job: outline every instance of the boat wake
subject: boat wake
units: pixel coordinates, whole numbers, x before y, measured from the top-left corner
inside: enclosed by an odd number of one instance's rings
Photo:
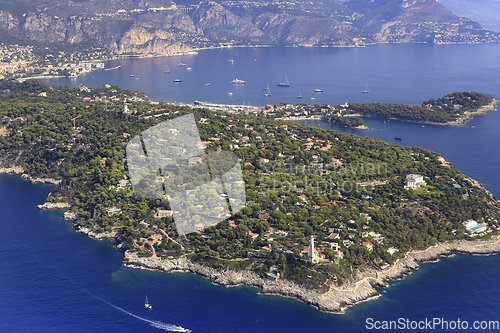
[[[93,293],[84,288],[78,284],[70,278],[59,269],[55,267],[52,267],[58,271],[67,279],[73,284],[80,289],[84,291],[88,294],[94,298],[99,300],[128,315],[149,324],[154,327],[161,330],[173,332],[192,332],[192,331],[181,326],[170,324],[164,323],[160,321],[147,319],[132,313],[109,302],[102,298],[93,294]]]
[[[147,323],[154,327],[165,331],[178,332],[190,332],[190,330],[183,328],[183,327],[171,324],[167,324],[160,321],[151,320],[146,318],[141,317],[121,308],[97,296],[91,294],[94,298],[98,299],[104,302],[118,310],[131,316],[137,319]]]

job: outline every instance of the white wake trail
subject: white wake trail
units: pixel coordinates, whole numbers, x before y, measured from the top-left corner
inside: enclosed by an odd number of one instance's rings
[[[169,324],[164,323],[160,321],[155,321],[144,318],[134,314],[119,307],[101,298],[94,295],[91,295],[94,297],[106,303],[120,311],[121,311],[135,318],[150,324],[153,327],[167,331],[178,332],[187,332],[189,331],[180,326]]]
[[[54,269],[58,270],[61,274],[73,284],[80,289],[84,291],[93,297],[99,300],[104,302],[120,311],[121,311],[133,317],[149,324],[154,327],[165,331],[176,332],[190,332],[192,331],[180,326],[175,325],[171,324],[167,324],[160,321],[156,321],[147,319],[134,314],[119,307],[109,302],[102,298],[95,295],[86,289],[79,285],[73,280],[67,276],[58,268],[54,267]]]

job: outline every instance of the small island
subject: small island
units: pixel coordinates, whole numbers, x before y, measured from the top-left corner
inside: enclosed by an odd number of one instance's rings
[[[500,205],[491,193],[436,153],[422,148],[401,147],[378,140],[269,118],[264,114],[233,113],[181,106],[148,100],[143,94],[111,85],[73,89],[48,85],[35,81],[18,82],[2,81],[0,85],[0,173],[16,173],[31,181],[58,184],[39,209],[68,209],[64,216],[73,223],[76,230],[97,239],[114,239],[117,248],[124,251],[124,265],[167,271],[184,270],[206,277],[221,285],[245,285],[257,287],[263,293],[295,297],[327,312],[343,312],[346,307],[378,295],[374,287],[387,285],[385,281],[402,277],[421,263],[454,253],[486,254],[499,252]],[[222,222],[208,227],[198,213],[199,204],[188,207],[198,230],[181,236],[174,223],[172,207],[166,199],[144,199],[133,192],[125,148],[132,138],[155,125],[191,113],[196,120],[203,148],[207,151],[229,150],[238,156],[244,180],[246,205],[241,209],[221,218]],[[183,184],[189,187],[199,181],[197,176],[183,174]],[[161,187],[166,181],[159,175],[150,186]],[[428,101],[434,106],[442,105],[434,101]]]

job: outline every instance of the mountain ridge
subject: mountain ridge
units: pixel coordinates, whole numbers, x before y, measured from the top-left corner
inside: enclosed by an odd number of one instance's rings
[[[482,29],[481,25],[469,19],[457,16],[435,0],[390,0],[386,1],[354,0],[334,0],[330,2],[274,1],[202,1],[198,3],[186,1],[177,3],[167,0],[106,0],[98,2],[93,0],[68,1],[64,0],[46,1],[21,0],[13,4],[5,0],[0,0],[0,42],[15,41],[21,43],[58,44],[75,45],[89,43],[103,47],[112,53],[123,55],[168,55],[202,48],[226,45],[318,46],[360,46],[377,43],[429,42],[438,44],[449,43],[467,43],[500,42],[500,34]]]

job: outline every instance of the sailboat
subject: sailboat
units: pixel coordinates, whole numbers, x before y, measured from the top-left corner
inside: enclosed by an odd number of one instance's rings
[[[265,92],[263,96],[265,97],[269,97],[271,96],[271,92],[269,88],[269,86],[267,86],[266,93]]]
[[[287,78],[286,73],[285,74],[285,79],[284,81],[277,84],[277,86],[284,87],[289,87],[289,82]]]
[[[168,66],[166,66],[165,69],[164,73],[166,74],[170,74],[170,70]]]
[[[146,294],[145,303],[145,307],[146,309],[150,309],[150,310],[152,309],[152,305],[149,304],[148,299]]]
[[[369,89],[368,88],[368,84],[366,87],[366,90],[362,91],[362,93],[370,93]]]
[[[297,99],[302,99],[302,96],[300,92],[299,91],[299,96],[298,94]]]

